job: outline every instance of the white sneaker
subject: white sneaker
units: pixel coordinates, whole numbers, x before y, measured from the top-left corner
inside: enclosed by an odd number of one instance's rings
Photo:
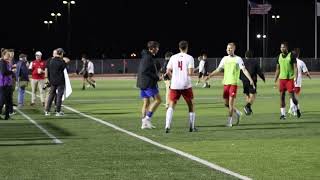
[[[226,127],[232,127],[232,119],[231,121],[228,117]]]
[[[50,112],[45,111],[45,116],[50,116]]]
[[[64,114],[61,110],[60,112],[56,112],[55,116],[60,117],[58,116],[63,116]]]
[[[147,120],[144,118],[143,117],[142,122],[141,129],[150,129],[148,126]]]

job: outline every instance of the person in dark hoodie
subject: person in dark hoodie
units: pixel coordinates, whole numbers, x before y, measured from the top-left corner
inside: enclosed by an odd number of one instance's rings
[[[252,58],[252,52],[249,50],[245,52],[245,55],[244,64],[252,78],[252,79],[254,82],[254,88],[251,84],[250,86],[250,82],[246,76],[241,71],[240,78],[243,83],[243,92],[246,96],[246,101],[247,103],[244,108],[244,111],[246,115],[250,115],[252,112],[251,106],[255,100],[257,91],[256,92],[257,86],[257,74],[265,83],[265,77],[262,71],[258,62],[258,61],[249,58]]]
[[[12,108],[12,84],[13,80],[12,77],[13,73],[11,69],[11,62],[14,56],[14,51],[10,49],[5,49],[1,52],[0,69],[0,109],[1,111],[3,107],[5,104],[5,118],[3,119],[7,120],[11,117],[9,115],[10,111],[10,108]]]
[[[19,60],[16,65],[16,79],[18,83],[18,108],[19,108],[23,107],[24,103],[25,92],[25,88],[28,86],[29,80],[29,68],[28,70],[29,64],[27,60],[27,55],[23,54],[20,54],[19,56]]]
[[[160,79],[158,73],[160,70],[161,66],[159,62],[154,59],[159,50],[159,43],[155,41],[148,41],[147,46],[148,50],[143,50],[141,54],[142,56],[138,69],[137,80],[137,87],[140,88],[140,95],[143,100],[142,113],[142,124],[141,129],[151,129],[155,127],[151,123],[151,119],[158,106],[161,104],[161,98],[159,94],[158,85],[157,83]],[[151,104],[151,98],[153,98],[153,102]]]

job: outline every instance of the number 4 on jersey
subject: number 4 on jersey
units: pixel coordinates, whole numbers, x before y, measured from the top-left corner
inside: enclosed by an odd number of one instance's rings
[[[182,61],[178,61],[178,69],[179,67],[181,72],[182,70],[182,65],[183,67]]]

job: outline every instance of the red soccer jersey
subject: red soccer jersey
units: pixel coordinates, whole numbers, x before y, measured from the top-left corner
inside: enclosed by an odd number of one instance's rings
[[[43,60],[34,60],[31,65],[32,77],[32,79],[38,79],[36,80],[45,79],[45,75],[44,70],[45,72],[46,62]],[[41,73],[40,71],[39,69],[41,69]]]

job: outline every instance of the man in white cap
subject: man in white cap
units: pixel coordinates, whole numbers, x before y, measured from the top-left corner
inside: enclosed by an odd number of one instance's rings
[[[46,63],[42,58],[42,53],[39,51],[38,50],[35,54],[36,59],[30,64],[29,68],[31,71],[32,76],[31,79],[32,96],[31,99],[31,106],[35,105],[36,95],[36,88],[38,87],[40,94],[40,99],[43,107],[45,104],[45,90],[43,89],[45,85],[45,71]]]

